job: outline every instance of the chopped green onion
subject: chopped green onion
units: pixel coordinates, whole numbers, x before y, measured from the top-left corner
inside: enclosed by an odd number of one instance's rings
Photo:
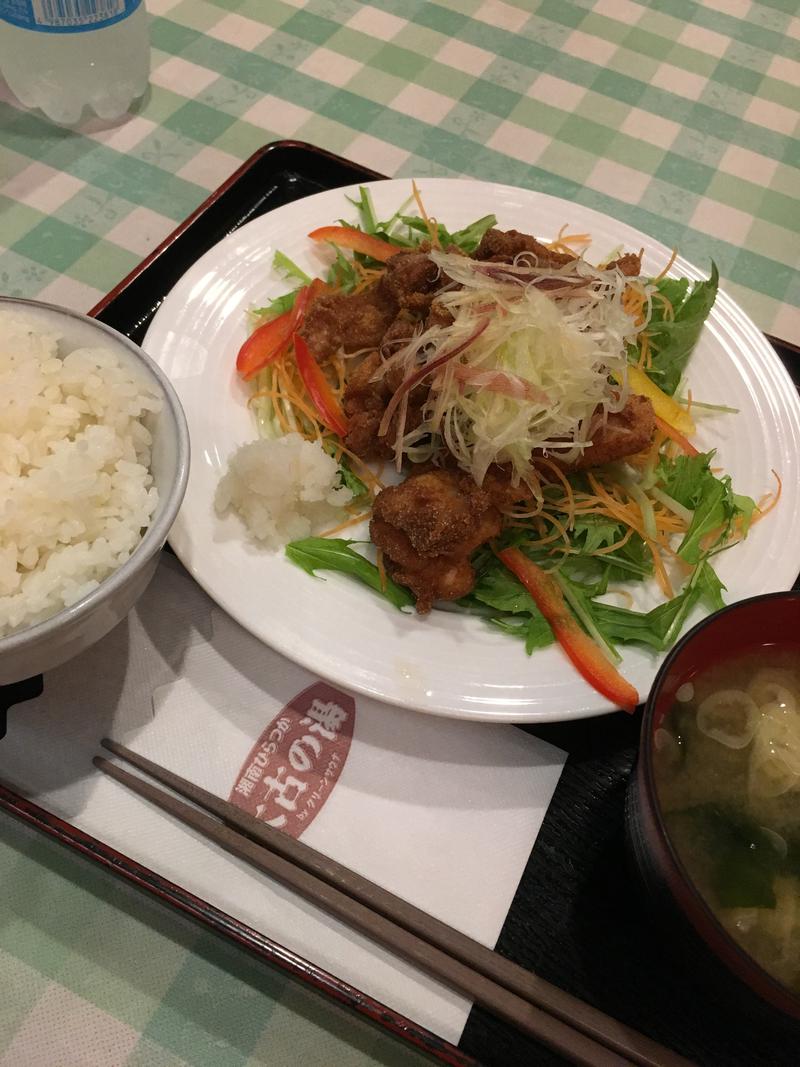
[[[657,537],[657,529],[655,520],[655,516],[652,504],[646,494],[638,484],[631,482],[626,487],[638,505],[642,514],[644,530],[647,537],[655,541]]]
[[[612,663],[617,664],[621,662],[621,657],[617,651],[604,636],[598,628],[590,612],[585,603],[582,595],[578,593],[575,584],[556,571],[550,571],[551,574],[560,587],[566,600],[580,622]]]
[[[691,409],[697,408],[709,411],[730,414],[740,414],[740,409],[724,405],[717,405],[699,401],[691,398]],[[689,403],[688,397],[676,398],[680,404],[688,407]]]

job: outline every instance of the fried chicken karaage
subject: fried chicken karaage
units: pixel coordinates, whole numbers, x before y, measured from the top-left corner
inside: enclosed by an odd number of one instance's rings
[[[386,460],[393,454],[399,415],[396,411],[380,433],[386,410],[402,379],[402,370],[381,370],[392,354],[432,325],[447,327],[453,320],[449,312],[435,301],[438,294],[456,286],[441,273],[425,248],[393,255],[377,282],[358,294],[322,296],[309,310],[301,333],[321,363],[336,353],[359,353],[348,370],[343,406],[348,426],[345,447],[364,459]],[[469,558],[478,547],[500,534],[504,513],[532,497],[523,480],[516,485],[505,469],[492,465],[480,487],[467,472],[444,465],[444,469],[413,470],[402,484],[385,488],[376,496],[370,530],[391,577],[414,592],[419,613],[427,613],[436,600],[456,600],[471,591],[475,577]],[[631,395],[622,411],[599,418],[580,459],[562,466],[576,471],[604,465],[642,451],[652,440],[656,424],[650,400]],[[472,258],[483,263],[519,263],[521,259],[557,271],[575,261],[572,253],[556,251],[523,232],[491,229],[484,235]],[[409,391],[402,414],[404,434],[422,425],[430,395],[430,380]],[[628,253],[605,266],[631,278],[642,270],[639,255]],[[550,457],[559,463],[557,449]]]

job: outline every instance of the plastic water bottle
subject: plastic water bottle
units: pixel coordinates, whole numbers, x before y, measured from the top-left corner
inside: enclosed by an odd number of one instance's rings
[[[149,42],[147,16],[142,0],[0,0],[0,71],[17,98],[25,107],[38,107],[54,122],[65,125],[76,125],[87,107],[103,119],[115,119],[125,113],[133,102],[145,92],[149,76]]]

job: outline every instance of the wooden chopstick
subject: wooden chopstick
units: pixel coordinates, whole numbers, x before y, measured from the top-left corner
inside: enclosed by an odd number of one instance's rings
[[[268,825],[193,783],[110,739],[102,739],[104,747],[279,855],[343,892],[531,1003],[541,1008],[642,1067],[671,1064],[686,1064],[685,1060],[629,1027],[613,1019],[418,908],[305,844]]]
[[[620,1067],[628,1061],[462,964],[336,889],[231,828],[101,757],[94,757],[94,763],[98,768],[216,843],[233,855],[244,860],[288,886],[332,916],[413,963],[420,969],[472,999],[574,1062],[585,1066]]]
[[[630,1062],[649,1067],[687,1065],[687,1060],[554,986],[308,846],[263,823],[233,805],[115,742],[105,738],[101,743],[107,749],[223,820],[225,826],[98,756],[96,766],[214,840],[234,854],[249,861],[348,923],[561,1053],[578,1063],[598,1064]],[[245,833],[247,841],[233,831]]]

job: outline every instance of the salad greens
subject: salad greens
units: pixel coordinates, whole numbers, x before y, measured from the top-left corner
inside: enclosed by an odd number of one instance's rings
[[[733,493],[730,476],[717,477],[710,469],[710,463],[715,453],[711,451],[691,457],[681,456],[671,460],[661,457],[656,473],[657,482],[671,498],[692,512],[691,524],[677,550],[677,555],[689,564],[698,564],[704,556],[703,541],[711,535],[716,534],[714,545],[725,544],[737,519],[741,520],[742,537],[747,533],[756,505],[752,498]]]
[[[692,610],[699,602],[711,612],[723,608],[722,584],[709,562],[729,536],[734,523],[739,519],[744,533],[755,509],[754,500],[731,493],[729,476],[718,478],[709,468],[714,452],[691,457],[661,458],[656,473],[657,483],[694,513],[691,524],[676,554],[695,567],[681,592],[646,613],[603,602],[612,581],[643,581],[653,574],[652,558],[643,539],[635,532],[614,551],[600,556],[595,553],[624,539],[626,525],[601,516],[581,516],[574,521],[569,552],[554,562],[548,545],[532,550],[526,543],[526,533],[517,529],[505,531],[497,541],[498,549],[514,544],[540,566],[553,571],[576,618],[613,660],[618,659],[616,644],[636,644],[662,651],[672,646]],[[498,610],[490,620],[506,632],[527,639],[527,626],[534,621],[546,624],[525,588],[490,551],[483,549],[472,559],[478,575],[474,590],[459,603],[469,610],[482,605]],[[582,475],[569,476],[574,488],[582,488]],[[712,542],[701,547],[708,537],[717,534]],[[568,522],[566,512],[559,517]]]
[[[278,249],[273,258],[273,269],[287,279],[294,279],[298,281],[303,285],[311,284],[312,278],[287,256]]]
[[[653,299],[651,316],[647,327],[653,363],[645,371],[662,391],[671,396],[675,393],[706,319],[716,299],[719,278],[717,266],[712,260],[710,279],[692,283],[687,279],[662,278],[654,283],[658,292],[665,300]],[[669,306],[672,310],[672,317],[665,317]],[[635,355],[638,361],[638,350],[634,349]]]
[[[289,559],[310,574],[316,576],[318,570],[338,571],[356,578],[383,596],[398,609],[414,606],[414,598],[410,592],[387,577],[384,582],[376,566],[349,546],[358,542],[340,538],[310,537],[292,542],[286,546],[286,553]]]
[[[357,502],[368,495],[369,491],[367,486],[353,471],[345,456],[341,456],[338,475],[339,478],[338,487],[345,487],[351,490],[353,497],[353,502]]]
[[[524,642],[527,654],[554,642],[554,634],[530,593],[494,552],[516,546],[532,561],[553,575],[572,614],[612,661],[619,661],[618,645],[634,644],[662,652],[675,641],[690,612],[698,603],[712,611],[723,607],[722,585],[710,562],[736,536],[745,537],[756,508],[754,500],[734,493],[730,477],[717,475],[711,468],[714,451],[694,455],[660,456],[637,474],[620,466],[618,481],[641,507],[643,535],[612,515],[559,511],[564,489],[559,486],[544,486],[547,514],[569,533],[569,543],[541,538],[537,545],[529,528],[507,527],[493,545],[480,547],[471,559],[477,578],[471,593],[455,604],[456,609],[483,616],[491,626]],[[709,279],[698,281],[665,277],[653,280],[646,334],[650,354],[642,369],[668,397],[676,393],[693,349],[716,298],[719,276],[713,262]],[[357,211],[358,225],[339,219],[340,226],[358,230],[400,248],[413,249],[430,239],[430,225],[436,225],[439,247],[471,255],[497,218],[491,213],[453,232],[441,223],[407,214],[412,197],[387,219],[378,219],[368,188],[360,186],[358,197],[349,200]],[[649,611],[636,611],[607,601],[613,582],[643,582],[654,576],[654,501],[681,519],[686,530],[674,553],[692,570],[681,591]],[[320,571],[337,571],[355,577],[401,610],[414,606],[414,597],[351,546],[359,542],[338,538],[309,537],[287,545],[287,558],[313,575]],[[363,270],[383,269],[384,264],[356,251],[350,259],[337,247],[326,281],[340,293],[351,293],[364,279]],[[283,252],[275,252],[274,269],[298,287],[252,313],[272,317],[291,309],[302,287],[311,284],[311,278]],[[368,498],[369,489],[341,456],[338,483],[351,489],[355,500]],[[588,473],[565,474],[573,493],[591,496],[593,489]],[[643,365],[641,343],[628,345],[627,359]],[[697,404],[714,411],[733,410],[714,404]]]
[[[642,538],[635,533],[615,551],[598,557],[595,551],[623,540],[625,525],[599,516],[583,516],[575,520],[569,553],[554,563],[548,545],[533,550],[526,544],[527,532],[519,529],[507,529],[496,542],[497,549],[516,544],[535,562],[554,573],[575,616],[614,661],[619,659],[616,645],[635,644],[663,652],[674,643],[692,609],[699,603],[712,612],[723,607],[723,586],[709,562],[726,536],[722,532],[709,548],[699,549],[700,541],[719,526],[722,518],[729,526],[738,516],[747,523],[755,506],[753,500],[730,493],[730,478],[717,478],[708,468],[713,452],[689,458],[660,459],[658,478],[676,497],[694,509],[695,518],[677,553],[696,566],[681,592],[646,613],[604,602],[611,581],[643,581],[653,574],[652,559]],[[527,590],[488,547],[477,550],[472,560],[477,576],[472,592],[457,603],[462,610],[486,617],[491,625],[525,641],[527,654],[554,642],[552,631]],[[309,538],[286,546],[289,558],[312,574],[319,570],[339,571],[359,578],[397,607],[413,605],[413,597],[389,579],[383,588],[377,567],[348,547],[355,542],[322,538]],[[580,475],[573,475],[571,481],[580,483]],[[363,485],[350,471],[350,478]]]
[[[302,287],[311,283],[312,278],[287,256],[278,249],[273,256],[273,269],[285,279],[300,282],[298,287],[283,295],[270,301],[267,305],[252,310],[251,315],[257,318],[266,317],[271,318],[276,317],[292,309],[298,294]]]
[[[344,454],[338,455],[339,450],[334,441],[326,440],[322,442],[323,449],[330,455],[337,460],[339,467],[336,488],[349,488],[353,494],[351,503],[358,503],[369,494],[369,489],[365,482],[354,473],[348,457]]]
[[[414,198],[409,198],[392,217],[384,221],[377,221],[369,190],[363,186],[359,186],[359,199],[348,198],[358,211],[360,224],[357,228],[368,234],[380,237],[392,244],[405,248],[414,248],[431,237],[429,226],[423,218],[405,214],[405,210]],[[445,249],[452,245],[468,255],[475,251],[485,233],[497,224],[496,216],[490,213],[457,231],[451,232],[441,223],[435,222],[440,246]],[[341,219],[340,225],[353,226]]]
[[[405,249],[414,249],[430,238],[428,226],[423,219],[403,213],[413,197],[387,220],[377,221],[369,190],[360,185],[358,199],[347,198],[358,210],[360,225],[356,226],[344,220],[339,220],[339,224],[381,238],[391,244]],[[283,278],[301,283],[295,289],[271,301],[266,305],[252,310],[252,316],[272,318],[292,309],[300,289],[311,282],[311,277],[279,249],[273,257],[273,267]],[[351,261],[339,248],[334,248],[335,258],[328,271],[325,281],[343,294],[351,293],[363,280],[353,262],[368,268],[379,269],[385,265],[357,252]],[[486,231],[496,225],[497,218],[491,213],[452,234],[441,222],[437,224],[439,241],[444,248],[454,246],[466,254],[474,252]]]

